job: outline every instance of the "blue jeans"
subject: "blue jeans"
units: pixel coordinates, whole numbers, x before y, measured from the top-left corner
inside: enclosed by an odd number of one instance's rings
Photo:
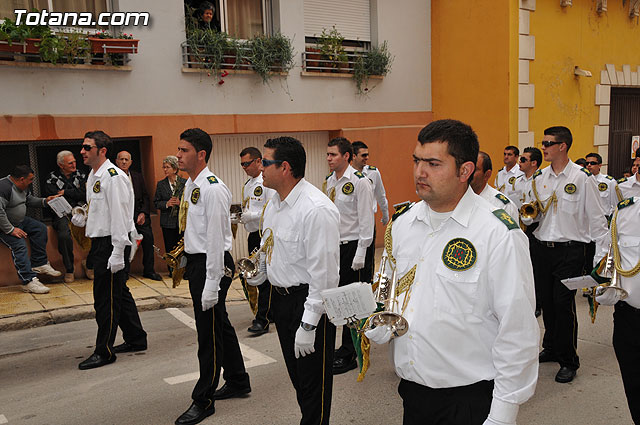
[[[19,277],[23,284],[29,283],[37,274],[31,268],[45,265],[47,261],[46,247],[48,238],[46,225],[30,217],[25,217],[23,221],[15,227],[22,229],[28,236],[31,247],[31,258],[29,258],[26,239],[14,237],[14,236],[0,232],[0,240],[11,250],[13,261]]]

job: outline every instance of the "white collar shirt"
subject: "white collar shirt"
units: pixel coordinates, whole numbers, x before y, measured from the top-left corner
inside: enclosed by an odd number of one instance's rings
[[[618,244],[621,260],[621,266],[623,270],[629,270],[635,267],[640,259],[640,218],[640,197],[633,197],[633,203],[619,209],[616,221],[617,229]],[[629,295],[624,301],[636,309],[640,309],[640,272],[634,276],[630,277],[626,277],[620,276],[620,283],[623,289],[627,291]]]
[[[531,182],[533,179],[533,173],[529,178],[524,174],[517,178],[513,185],[513,197],[510,198],[515,204],[518,211],[523,204],[532,202],[534,198],[531,189]]]
[[[262,214],[262,210],[266,202],[272,197],[275,192],[274,190],[264,186],[263,181],[262,172],[254,178],[250,178],[244,185],[242,189],[242,202],[243,208],[242,217],[242,221],[247,232],[255,232],[259,230],[260,218]]]
[[[414,282],[410,289],[399,296],[398,305],[402,306],[409,296],[403,315],[409,323],[408,333],[392,340],[392,356],[396,372],[402,378],[434,389],[468,385],[482,380],[495,380],[491,417],[500,418],[506,423],[515,423],[518,406],[533,395],[538,375],[538,357],[539,327],[534,315],[535,303],[533,277],[527,238],[512,219],[512,230],[492,212],[492,207],[469,188],[449,217],[432,229],[427,204],[422,200],[396,219],[392,226],[392,251],[397,263],[399,278],[417,264]],[[450,248],[456,239],[470,243],[475,249],[475,261],[470,268],[456,270],[445,264],[445,252],[456,255]],[[467,249],[460,258],[474,258]]]
[[[623,199],[634,197],[640,197],[640,173],[636,173],[636,174],[628,178],[622,180],[618,185],[620,191]]]
[[[611,215],[615,208],[618,202],[618,200],[615,188],[617,184],[615,179],[612,177],[601,173],[594,175],[597,182],[598,192],[600,196],[600,200],[602,207],[605,212],[607,216]]]
[[[388,201],[386,197],[386,192],[382,180],[380,172],[376,167],[368,165],[363,168],[362,173],[368,178],[370,179],[373,185],[374,199],[373,208],[374,214],[376,211],[379,204],[381,211],[388,211]]]
[[[497,173],[494,183],[495,188],[500,191],[510,196],[510,189],[509,184],[513,184],[518,176],[525,174],[520,168],[518,162],[509,170],[508,171],[506,165],[501,169]]]
[[[85,233],[87,237],[92,238],[110,236],[114,250],[123,251],[125,247],[131,245],[129,238],[129,232],[136,228],[133,220],[134,202],[133,189],[126,174],[107,159],[95,173],[92,169],[87,180],[86,200],[89,205]]]
[[[230,218],[231,193],[225,184],[206,167],[205,167],[193,181],[190,177],[185,183],[184,198],[188,203],[186,226],[184,234],[184,240],[185,252],[189,254],[197,254],[202,253],[206,254],[206,279],[214,281],[217,285],[224,274],[224,253],[231,250],[232,244],[232,236]]]
[[[496,208],[494,209],[502,209],[506,211],[509,215],[517,221],[519,217],[519,213],[517,208],[513,201],[508,197],[499,191],[492,187],[486,184],[484,189],[479,195],[486,200]]]
[[[373,242],[374,220],[374,215],[372,207],[374,201],[372,185],[371,181],[360,173],[362,177],[357,176],[355,169],[349,165],[340,179],[336,179],[336,173],[332,172],[327,178],[326,190],[328,194],[335,189],[335,197],[334,202],[340,214],[340,241],[349,241],[358,240],[358,247],[366,248]]]
[[[316,325],[325,311],[320,294],[321,290],[338,287],[339,278],[339,213],[337,208],[319,189],[302,178],[283,201],[277,192],[266,206],[264,214],[262,244],[272,232],[274,238],[271,259],[267,264],[267,274],[271,285],[287,288],[309,283],[309,293],[304,305],[303,322]]]
[[[556,175],[551,166],[542,169],[539,175],[535,176],[532,186],[535,182],[539,200],[546,206],[555,191],[557,199],[557,205],[551,205],[545,214],[539,213],[535,220],[540,223],[533,235],[539,240],[549,242],[560,242],[575,241],[587,243],[593,240],[596,242],[596,253],[593,261],[597,261],[606,255],[608,246],[606,242],[608,228],[604,210],[601,205],[596,181],[590,173],[573,162],[569,161],[563,170]],[[528,226],[531,222],[525,222]]]

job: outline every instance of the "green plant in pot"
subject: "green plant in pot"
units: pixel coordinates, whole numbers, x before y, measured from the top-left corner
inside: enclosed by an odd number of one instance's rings
[[[390,72],[393,60],[388,48],[388,44],[385,40],[380,46],[374,47],[364,54],[357,57],[354,64],[353,75],[356,85],[359,94],[364,94],[375,87],[368,88],[369,80],[371,76],[385,76]]]
[[[337,69],[346,66],[348,59],[346,52],[343,45],[344,37],[338,32],[334,26],[330,31],[324,28],[317,42],[321,54],[322,60],[319,62],[321,67],[333,68],[332,72],[337,72]]]
[[[257,36],[250,40],[248,44],[247,58],[253,69],[262,79],[263,83],[268,83],[271,77],[273,72],[287,72],[293,68],[294,64],[294,48],[293,50],[291,39],[279,33],[270,36],[262,35]]]
[[[224,60],[224,56],[229,54],[229,52],[235,52],[235,45],[230,40],[226,33],[210,29],[192,28],[187,35],[187,43],[191,56],[197,62],[202,63],[205,69],[214,74],[219,76]]]

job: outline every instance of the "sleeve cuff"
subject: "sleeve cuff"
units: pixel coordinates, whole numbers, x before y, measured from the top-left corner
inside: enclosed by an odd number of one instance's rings
[[[305,310],[302,317],[302,322],[304,322],[314,326],[318,326],[317,325],[322,315],[309,310]]]
[[[489,417],[493,420],[499,423],[510,424],[515,424],[519,408],[519,405],[503,401],[493,397],[490,410]]]

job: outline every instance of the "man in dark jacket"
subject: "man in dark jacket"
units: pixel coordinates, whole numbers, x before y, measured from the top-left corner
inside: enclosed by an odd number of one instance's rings
[[[135,202],[134,203],[134,218],[135,226],[138,233],[143,236],[141,244],[143,255],[143,277],[154,280],[161,281],[162,277],[154,271],[154,241],[150,218],[150,199],[144,181],[142,174],[136,171],[130,170],[132,162],[130,153],[126,151],[121,151],[117,154],[116,165],[126,173],[129,177],[133,186]]]

